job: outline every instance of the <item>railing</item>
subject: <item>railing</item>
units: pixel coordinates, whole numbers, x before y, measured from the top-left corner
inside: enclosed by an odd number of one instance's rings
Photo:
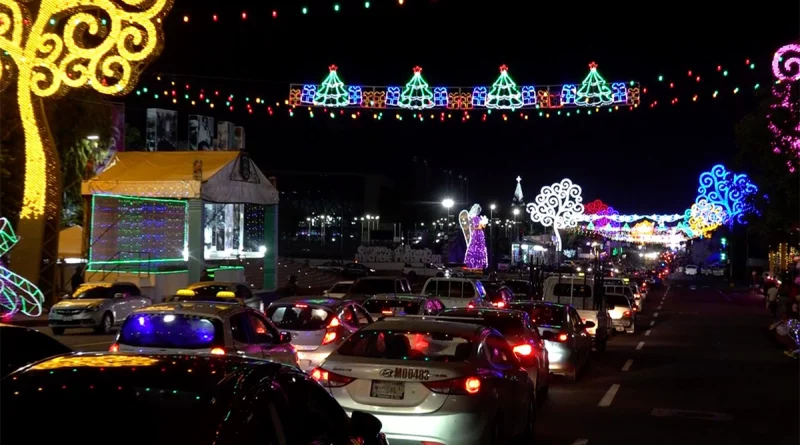
[[[134,273],[140,278],[149,278],[151,271],[151,253],[147,251],[117,251],[112,257],[102,262],[101,269],[95,269],[90,276],[85,279],[88,283],[92,277],[99,272],[103,273],[100,281],[105,281],[108,276],[116,272],[118,278],[120,273]],[[108,264],[113,264],[112,268],[107,268]],[[88,263],[89,268],[92,269],[92,263]]]

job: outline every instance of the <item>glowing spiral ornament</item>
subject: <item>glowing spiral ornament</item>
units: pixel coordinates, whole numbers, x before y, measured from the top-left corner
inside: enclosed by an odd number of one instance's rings
[[[775,77],[781,81],[795,81],[800,80],[800,45],[792,43],[781,47],[774,55],[772,62],[772,70]]]
[[[544,186],[534,200],[525,207],[530,216],[532,221],[547,227],[553,226],[556,238],[556,251],[562,251],[561,240],[559,229],[577,226],[577,218],[584,213],[584,207],[582,203],[582,188],[566,178],[549,186]]]
[[[3,318],[9,318],[19,312],[34,317],[42,314],[44,295],[34,284],[5,267],[0,259],[0,310]],[[0,258],[10,251],[19,240],[9,222],[6,218],[0,218]]]
[[[743,218],[748,213],[755,211],[748,198],[759,190],[750,180],[746,174],[734,174],[726,169],[723,165],[717,164],[710,171],[702,173],[699,178],[698,195],[695,202],[700,203],[704,198],[708,203],[722,207],[726,220],[722,222],[731,226],[736,222],[742,224],[746,223]]]

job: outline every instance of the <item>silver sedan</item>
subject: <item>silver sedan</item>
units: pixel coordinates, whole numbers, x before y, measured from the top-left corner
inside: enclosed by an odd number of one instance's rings
[[[536,397],[533,384],[503,337],[491,328],[471,324],[399,317],[376,322],[363,328],[349,338],[318,367],[310,374],[327,388],[347,412],[362,411],[375,415],[382,423],[384,432],[392,445],[428,443],[470,445],[506,443],[510,438],[519,437],[528,442],[532,439],[536,408]]]

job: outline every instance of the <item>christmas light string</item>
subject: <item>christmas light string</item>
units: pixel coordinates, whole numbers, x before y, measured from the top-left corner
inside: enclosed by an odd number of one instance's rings
[[[800,45],[793,43],[784,46],[777,50],[773,57],[772,64],[772,72],[777,80],[772,89],[773,100],[768,113],[768,127],[773,135],[771,145],[773,153],[785,156],[788,169],[790,173],[794,173],[800,161],[800,83]]]

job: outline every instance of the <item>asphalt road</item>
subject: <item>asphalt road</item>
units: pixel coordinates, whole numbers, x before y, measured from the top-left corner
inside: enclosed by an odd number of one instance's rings
[[[766,328],[771,321],[761,297],[708,286],[699,281],[673,282],[668,288],[651,292],[637,321],[637,331],[634,335],[618,334],[609,342],[606,353],[593,355],[591,365],[575,384],[556,377],[553,381],[548,399],[539,413],[536,429],[538,445],[621,444],[799,444],[800,437],[800,364],[782,354],[782,350],[766,337]],[[56,338],[78,351],[106,351],[115,337],[92,335],[91,331],[74,330]],[[43,332],[53,335],[49,329],[42,328]]]

